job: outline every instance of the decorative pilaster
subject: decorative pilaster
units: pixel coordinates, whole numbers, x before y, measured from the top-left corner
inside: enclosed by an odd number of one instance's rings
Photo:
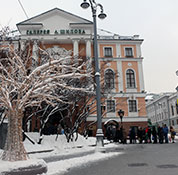
[[[77,63],[78,62],[79,48],[79,40],[75,39],[77,40],[73,40],[73,50],[74,62]]]
[[[92,58],[91,57],[91,42],[92,41],[88,40],[86,42],[86,57]]]
[[[144,85],[144,81],[143,70],[142,61],[139,61],[138,64],[139,80],[140,86],[140,91],[144,91],[145,89]]]
[[[118,65],[118,71],[119,75],[118,76],[118,80],[119,92],[123,92],[124,88],[123,82],[123,78],[122,65],[122,61],[120,60],[119,59],[117,63]]]

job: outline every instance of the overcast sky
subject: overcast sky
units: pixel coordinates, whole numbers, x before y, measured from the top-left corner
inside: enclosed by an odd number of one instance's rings
[[[142,45],[142,56],[144,57],[143,66],[144,70],[145,88],[146,92],[153,92],[157,93],[166,92],[175,92],[175,89],[178,84],[178,77],[175,73],[178,69],[178,0],[97,0],[97,2],[102,4],[107,15],[106,20],[97,20],[99,28],[121,35],[127,36],[131,36],[136,34],[140,35],[140,38],[145,40]],[[92,20],[90,9],[84,10],[79,6],[83,0],[20,0],[29,18],[49,10],[56,7],[62,9],[90,20]],[[6,0],[0,3],[0,26],[10,25],[14,30],[17,23],[27,19],[19,3],[19,0]]]

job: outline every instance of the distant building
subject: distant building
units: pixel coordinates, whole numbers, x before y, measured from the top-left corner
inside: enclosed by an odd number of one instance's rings
[[[176,104],[177,98],[177,94],[175,93],[165,93],[160,95],[158,95],[160,96],[152,100],[147,103],[146,108],[148,119],[150,119],[153,125],[162,125],[163,123],[169,125],[167,126],[171,126],[171,125],[178,129],[178,107]]]

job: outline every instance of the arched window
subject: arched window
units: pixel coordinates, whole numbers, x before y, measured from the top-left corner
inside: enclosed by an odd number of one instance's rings
[[[132,69],[128,69],[126,73],[127,84],[127,88],[135,88],[136,87],[135,80],[135,75],[133,70]]]
[[[107,69],[105,72],[105,85],[106,89],[113,89],[114,87],[114,73],[111,69]]]

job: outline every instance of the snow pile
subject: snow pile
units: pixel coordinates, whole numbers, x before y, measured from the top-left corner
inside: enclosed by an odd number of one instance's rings
[[[90,137],[87,139],[80,135],[78,135],[78,137],[77,141],[70,142],[68,143],[66,139],[65,135],[59,135],[56,141],[56,135],[45,135],[41,143],[42,144],[37,144],[37,143],[39,139],[39,134],[37,133],[28,133],[28,135],[35,143],[36,144],[32,144],[28,139],[25,139],[24,144],[25,147],[27,152],[29,153],[38,152],[44,152],[40,154],[41,156],[44,155],[49,154],[49,153],[45,153],[45,151],[49,151],[51,156],[52,155],[57,154],[69,154],[80,151],[85,151],[95,149],[91,146],[96,144],[96,138],[92,137]],[[30,155],[33,156],[33,154]],[[75,137],[74,138],[75,140]],[[83,149],[80,149],[81,148]]]
[[[109,153],[96,153],[82,157],[78,158],[69,159],[56,162],[50,163],[48,163],[48,175],[58,175],[62,174],[75,167],[86,166],[91,163],[94,162],[108,159],[114,156],[117,156],[122,153],[117,152],[113,152]]]
[[[14,162],[4,161],[0,160],[0,174],[4,172],[9,172],[13,170],[16,170],[21,168],[28,167],[41,166],[46,167],[46,164],[44,160],[40,159],[31,159],[27,161],[18,161]]]

